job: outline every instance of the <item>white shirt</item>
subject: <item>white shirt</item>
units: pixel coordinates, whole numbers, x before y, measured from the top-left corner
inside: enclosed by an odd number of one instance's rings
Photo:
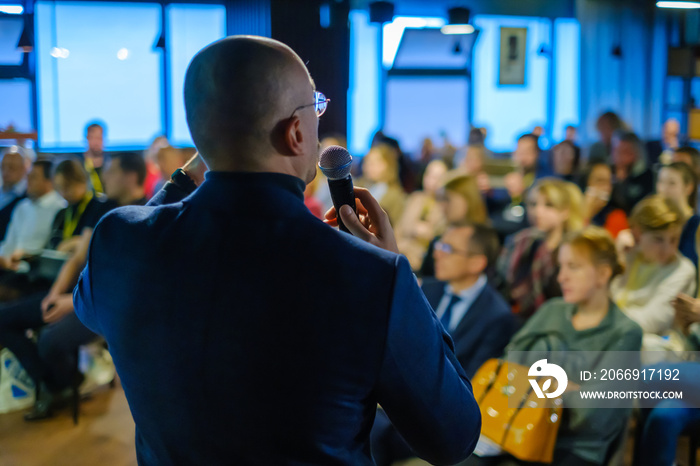
[[[462,299],[453,306],[449,324],[447,329],[449,333],[454,330],[459,324],[471,306],[477,298],[487,283],[486,275],[482,274],[472,286],[458,293],[454,293],[451,286],[448,283],[445,287],[445,292],[438,305],[436,311],[438,318],[442,317],[453,295],[459,296]]]
[[[12,214],[4,241],[0,245],[0,255],[9,259],[13,252],[20,249],[29,253],[35,253],[41,251],[49,240],[54,219],[58,211],[66,206],[66,201],[55,191],[53,190],[38,199],[34,200],[26,198],[19,202]]]

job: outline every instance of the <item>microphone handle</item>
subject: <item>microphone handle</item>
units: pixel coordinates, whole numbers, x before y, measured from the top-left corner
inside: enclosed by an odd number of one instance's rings
[[[354,193],[352,179],[349,174],[347,177],[335,180],[328,179],[330,193],[337,215],[337,219],[340,230],[345,232],[350,233],[346,226],[343,223],[340,217],[340,207],[346,204],[350,206],[356,214],[357,213]]]

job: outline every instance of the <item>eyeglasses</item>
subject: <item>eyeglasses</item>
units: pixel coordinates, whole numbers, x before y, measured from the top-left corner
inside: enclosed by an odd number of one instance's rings
[[[446,254],[457,254],[465,256],[472,256],[473,254],[466,251],[461,251],[457,250],[451,245],[447,243],[441,241],[437,241],[434,246],[434,250],[442,252]]]
[[[310,104],[300,106],[295,109],[289,117],[293,116],[296,111],[313,105],[317,115],[319,118],[326,111],[327,105],[330,100],[322,93],[314,90],[314,98],[315,102]]]

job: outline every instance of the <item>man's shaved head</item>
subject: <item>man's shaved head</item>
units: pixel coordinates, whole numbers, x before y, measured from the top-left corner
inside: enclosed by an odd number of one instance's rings
[[[232,36],[213,43],[199,52],[190,63],[185,79],[184,92],[187,120],[195,145],[211,170],[236,168],[243,169],[255,167],[262,158],[271,153],[280,152],[276,144],[274,132],[279,121],[289,117],[296,107],[309,103],[313,91],[308,73],[302,61],[288,46],[271,39],[249,36]]]

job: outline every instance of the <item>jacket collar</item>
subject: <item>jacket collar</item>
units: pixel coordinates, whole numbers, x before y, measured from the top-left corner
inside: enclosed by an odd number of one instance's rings
[[[205,180],[192,195],[192,199],[199,199],[221,205],[221,200],[243,194],[252,200],[268,195],[280,200],[284,199],[288,202],[297,202],[303,206],[305,185],[304,181],[297,177],[281,173],[267,172],[215,172],[211,171],[206,173]]]

